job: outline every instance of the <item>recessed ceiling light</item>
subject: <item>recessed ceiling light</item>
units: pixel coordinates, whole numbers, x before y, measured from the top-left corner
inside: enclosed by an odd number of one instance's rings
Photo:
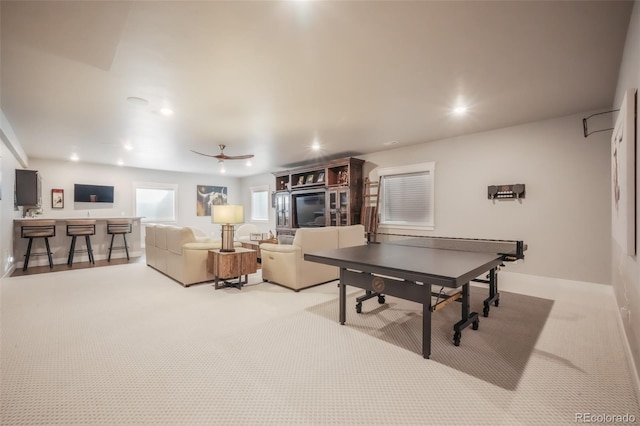
[[[123,159],[122,161],[121,159],[117,161],[117,165],[119,166],[123,166],[124,164]]]
[[[135,97],[131,96],[133,97],[128,97],[127,100],[130,103],[139,106],[146,106],[150,103],[147,100],[139,97]]]
[[[319,142],[314,140],[314,141],[311,146],[311,149],[314,151],[318,151],[320,150],[320,146]]]
[[[247,160],[245,164],[247,167],[251,167],[252,165],[252,164],[251,160]]]
[[[173,110],[169,108],[165,107],[164,107],[159,110],[159,111],[161,115],[166,116],[170,116],[174,114]]]
[[[73,161],[79,161],[79,157],[76,153],[72,153],[70,157],[70,160]]]
[[[386,142],[382,145],[388,146],[395,145],[399,143],[397,140],[393,140],[391,141]]]
[[[468,111],[468,107],[464,105],[458,105],[460,106],[456,106],[453,110],[453,113],[456,115],[463,115]]]
[[[128,151],[132,151],[134,149],[132,144],[128,142],[126,142],[123,144],[123,148]]]

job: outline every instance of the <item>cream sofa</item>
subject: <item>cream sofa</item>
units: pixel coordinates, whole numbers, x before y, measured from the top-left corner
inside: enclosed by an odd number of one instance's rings
[[[187,227],[157,224],[146,224],[145,245],[146,261],[147,265],[172,278],[186,287],[192,284],[213,280],[214,276],[208,272],[207,267],[208,250],[221,248],[221,241],[212,239],[205,236],[195,236],[202,233]]]
[[[292,245],[264,243],[260,245],[262,265],[262,277],[264,281],[273,282],[297,291],[315,285],[334,280],[339,279],[339,269],[336,267],[304,260],[304,254],[308,252],[341,248],[366,244],[364,225],[351,225],[353,226],[313,228],[301,228],[297,230]]]

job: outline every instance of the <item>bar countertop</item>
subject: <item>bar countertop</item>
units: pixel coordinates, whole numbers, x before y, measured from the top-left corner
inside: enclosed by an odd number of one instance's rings
[[[24,255],[27,249],[28,238],[23,238],[21,234],[22,227],[36,220],[55,220],[55,235],[49,239],[54,264],[62,264],[66,263],[70,246],[71,238],[66,235],[66,222],[70,220],[96,220],[95,234],[91,235],[91,243],[95,260],[107,259],[112,235],[107,233],[107,219],[127,219],[131,221],[131,232],[126,234],[127,245],[131,256],[136,257],[142,255],[141,239],[142,217],[134,216],[106,216],[102,217],[96,216],[63,216],[59,217],[44,215],[34,217],[14,218],[13,245],[13,255],[16,260],[16,267],[21,268],[24,262]],[[28,266],[41,266],[48,265],[48,261],[45,257],[31,258]],[[42,251],[45,243],[40,239],[34,239],[34,250]],[[113,252],[112,258],[126,257],[125,251],[120,249]],[[86,253],[81,253],[75,261],[88,261]],[[122,246],[123,239],[118,238],[118,246]],[[83,248],[83,243],[78,243]]]
[[[26,222],[36,220],[53,220],[63,222],[63,221],[85,219],[94,219],[97,221],[104,221],[112,219],[129,219],[133,221],[140,220],[144,217],[128,216],[108,216],[104,217],[90,216],[61,217],[60,217],[37,216],[35,217],[30,217],[20,218],[14,219],[14,223]]]

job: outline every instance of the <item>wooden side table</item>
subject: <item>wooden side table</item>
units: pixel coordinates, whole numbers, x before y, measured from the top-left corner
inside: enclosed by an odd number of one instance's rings
[[[257,258],[259,263],[261,263],[261,259],[260,244],[265,243],[278,244],[278,240],[275,238],[270,239],[242,241],[241,242],[242,247],[249,249],[256,250],[257,252]]]
[[[260,253],[259,241],[249,240],[251,241],[241,241],[241,244],[243,248],[251,249],[256,251],[258,262],[261,258]]]
[[[222,252],[218,249],[208,250],[207,267],[209,272],[215,276],[214,287],[216,289],[228,287],[235,287],[239,289],[248,281],[248,274],[257,272],[257,251],[244,248],[236,247],[234,252]],[[227,281],[227,279],[239,278],[237,283]],[[242,281],[243,274],[246,278]],[[222,283],[218,283],[222,280]]]

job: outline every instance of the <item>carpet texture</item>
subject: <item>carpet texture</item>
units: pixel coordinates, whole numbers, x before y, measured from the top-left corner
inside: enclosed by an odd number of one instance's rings
[[[489,425],[575,424],[575,413],[640,414],[610,287],[571,282],[564,286],[555,281],[501,273],[502,303],[481,321],[479,330],[465,329],[460,347],[451,344],[452,323],[460,310],[455,304],[434,314],[432,359],[426,361],[420,354],[420,306],[390,297],[387,306],[379,306],[375,300],[367,301],[360,316],[350,305],[345,326],[338,325],[336,282],[296,292],[261,281],[259,274],[249,275],[249,285],[241,289],[214,290],[210,283],[185,288],[143,264],[126,265],[7,278],[0,283],[1,350],[0,355],[0,424],[11,425]],[[487,290],[473,288],[475,310]],[[349,288],[350,299],[362,292]]]
[[[502,292],[499,308],[493,307],[488,318],[482,316],[483,301],[488,291],[480,287],[472,287],[471,310],[479,313],[480,327],[476,332],[470,327],[463,330],[461,344],[458,348],[453,343],[453,324],[460,320],[461,304],[453,304],[432,314],[432,347],[431,360],[506,389],[515,390],[551,310],[553,300]],[[345,326],[417,354],[422,355],[422,310],[419,304],[386,295],[386,303],[380,306],[375,298],[363,303],[362,314],[355,313],[356,296],[363,294],[359,290],[347,298],[347,320]],[[310,311],[337,322],[339,307],[339,298],[308,309]]]

